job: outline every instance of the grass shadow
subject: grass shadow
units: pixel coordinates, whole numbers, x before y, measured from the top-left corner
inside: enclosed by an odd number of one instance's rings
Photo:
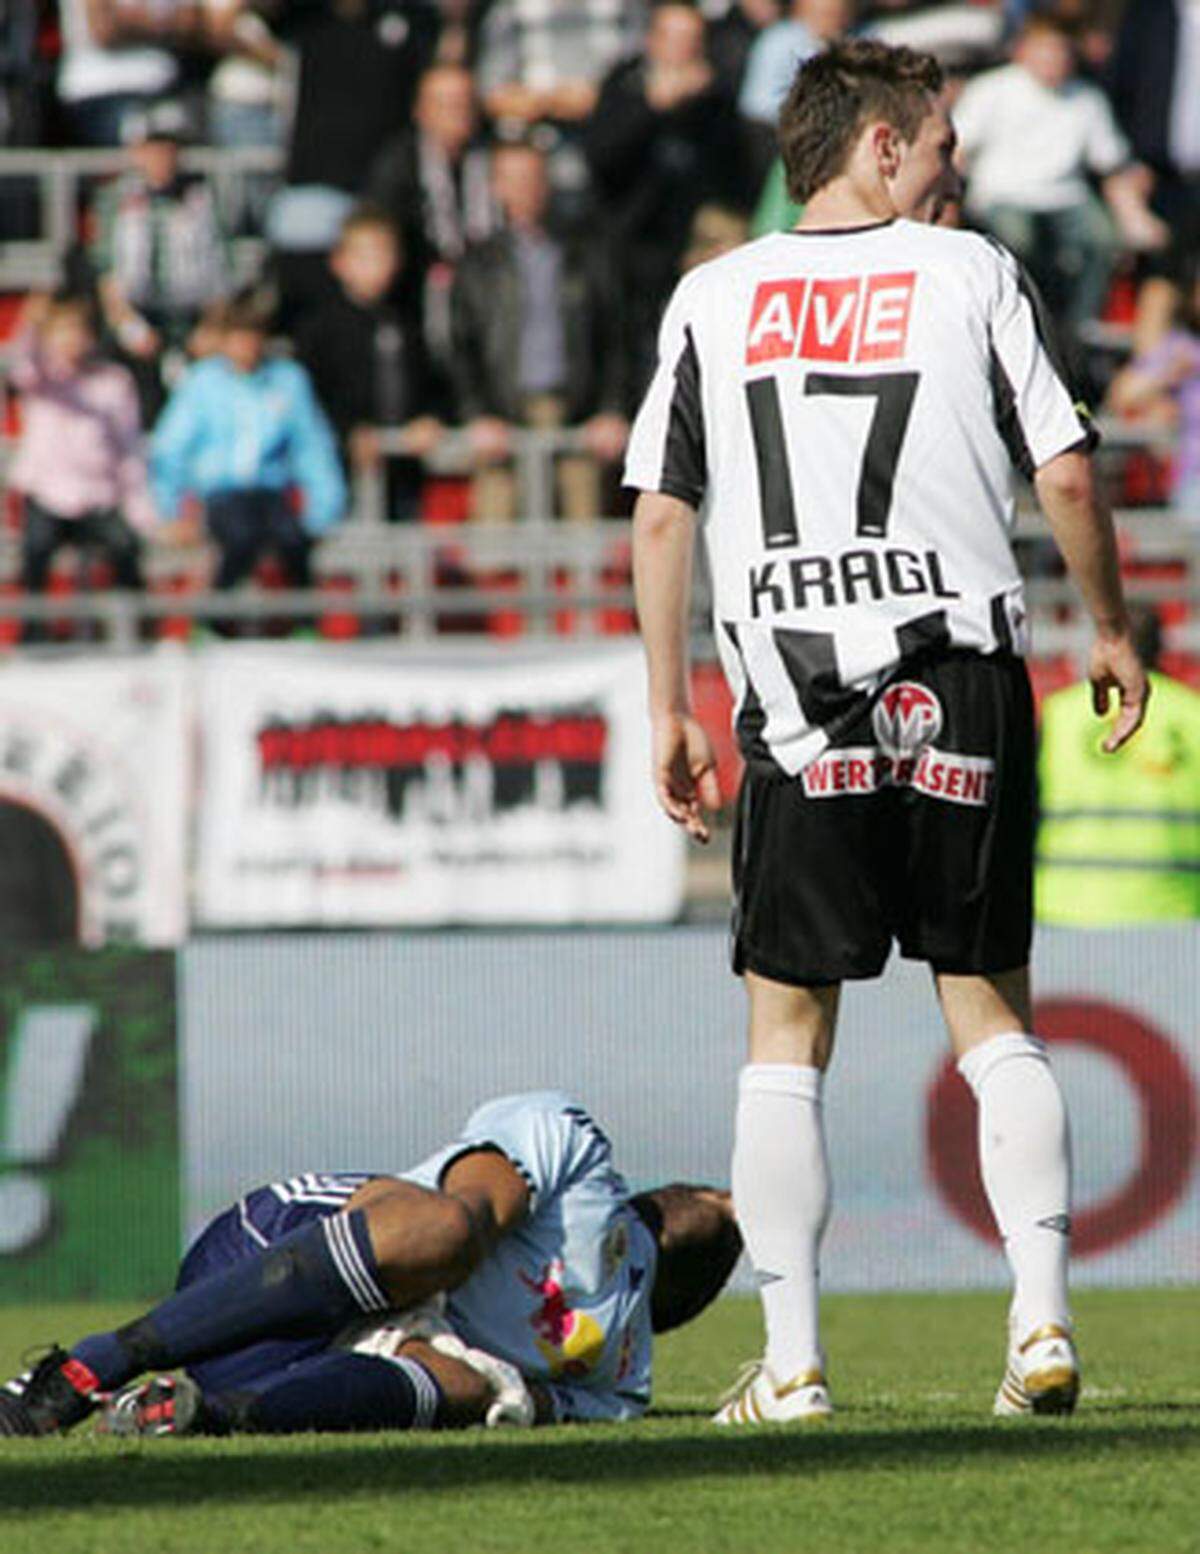
[[[1051,1459],[1062,1469],[1127,1448],[1177,1455],[1200,1447],[1200,1420],[1194,1419],[1140,1425],[1102,1422],[1083,1429],[1063,1422],[1020,1422],[1019,1426],[847,1429],[836,1427],[740,1434],[711,1431],[683,1437],[653,1433],[614,1436],[602,1430],[564,1430],[537,1436],[380,1438],[322,1443],[319,1437],[283,1442],[245,1439],[238,1451],[179,1441],[147,1442],[120,1453],[82,1459],[47,1446],[47,1462],[0,1460],[0,1511],[32,1514],[84,1506],[91,1510],[173,1505],[299,1503],[367,1493],[392,1494],[406,1486],[423,1494],[529,1483],[566,1487],[605,1483],[630,1485],[696,1477],[928,1469],[942,1463],[965,1465],[980,1458],[1011,1468]]]

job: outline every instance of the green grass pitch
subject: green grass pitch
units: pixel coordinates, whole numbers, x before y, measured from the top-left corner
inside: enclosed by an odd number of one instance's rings
[[[706,1423],[716,1397],[760,1343],[756,1303],[733,1297],[661,1344],[655,1414],[634,1426],[432,1436],[116,1442],[81,1432],[49,1442],[0,1441],[0,1549],[5,1554],[309,1554],[383,1551],[387,1554],[698,1554],[971,1554],[975,1551],[1200,1554],[1200,1291],[1083,1292],[1076,1300],[1086,1385],[1074,1419],[992,1421],[989,1406],[1001,1369],[1003,1302],[998,1295],[840,1297],[827,1300],[826,1335],[838,1414],[832,1424],[723,1432]],[[0,1372],[12,1373],[23,1350],[40,1340],[71,1338],[129,1313],[79,1307],[0,1309]]]

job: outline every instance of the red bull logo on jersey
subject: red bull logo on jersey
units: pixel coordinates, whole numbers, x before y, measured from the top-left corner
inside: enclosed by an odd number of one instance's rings
[[[873,710],[873,727],[876,739],[882,751],[891,757],[902,758],[914,756],[935,739],[943,727],[944,719],[940,700],[930,689],[916,682],[902,681],[888,686]]]
[[[756,365],[780,359],[863,363],[902,359],[906,350],[916,273],[911,271],[865,276],[760,282],[755,292],[748,323],[746,365]]]
[[[535,1334],[535,1343],[546,1362],[552,1377],[585,1375],[596,1367],[604,1354],[605,1333],[593,1316],[569,1307],[563,1285],[563,1264],[558,1259],[545,1267],[538,1279],[532,1279],[523,1273],[519,1276],[526,1288],[540,1300],[530,1320]]]

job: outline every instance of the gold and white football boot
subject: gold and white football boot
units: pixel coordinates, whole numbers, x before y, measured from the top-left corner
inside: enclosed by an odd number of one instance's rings
[[[1080,1387],[1080,1366],[1069,1325],[1047,1324],[1036,1329],[1019,1342],[1011,1337],[1005,1374],[995,1398],[993,1413],[1001,1417],[1028,1415],[1067,1415],[1074,1411]]]
[[[781,1382],[776,1379],[763,1360],[746,1365],[737,1381],[723,1399],[721,1406],[712,1417],[712,1422],[720,1426],[826,1420],[832,1416],[833,1406],[825,1377],[819,1369],[812,1369]]]

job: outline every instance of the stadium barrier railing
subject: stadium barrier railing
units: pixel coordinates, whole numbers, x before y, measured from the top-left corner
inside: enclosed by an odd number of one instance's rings
[[[156,633],[155,622],[295,621],[343,617],[325,635],[387,632],[421,639],[468,632],[533,636],[610,634],[633,628],[628,526],[603,516],[587,523],[555,519],[555,459],[585,449],[579,428],[514,431],[513,456],[521,517],[511,525],[388,523],[384,466],[357,474],[347,519],[319,542],[314,553],[315,586],[309,590],[262,589],[253,582],[232,593],[217,594],[208,586],[213,552],[207,544],[149,543],[145,559],[147,592],[133,595],[103,588],[31,597],[18,592],[19,537],[11,527],[0,530],[0,622],[91,622],[104,646],[123,650]],[[1186,653],[1200,653],[1200,513],[1193,523],[1162,507],[1118,510],[1118,529],[1132,597],[1169,608],[1170,645]],[[1082,659],[1089,635],[1072,584],[1046,567],[1048,529],[1033,509],[1023,507],[1016,531],[1017,552],[1029,559],[1028,596],[1038,652]],[[1127,449],[1170,452],[1171,435],[1105,418],[1101,423],[1103,459],[1113,462]],[[467,433],[451,430],[425,462],[429,476],[467,478],[473,466]],[[701,562],[694,599],[697,641],[705,643],[710,600]],[[384,430],[379,443],[385,459],[408,453],[402,431]],[[0,480],[14,444],[0,439]]]

